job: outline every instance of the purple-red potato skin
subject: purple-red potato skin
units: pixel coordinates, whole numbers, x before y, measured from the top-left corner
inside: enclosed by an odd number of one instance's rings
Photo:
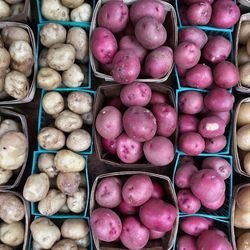
[[[102,5],[98,12],[97,18],[97,22],[100,27],[108,28],[111,32],[116,33],[121,31],[124,30],[129,20],[129,10],[126,4],[125,4],[121,1],[109,1]]]
[[[182,92],[179,97],[179,108],[182,113],[187,114],[194,115],[192,114],[197,114],[202,111],[202,110],[204,107],[204,103],[203,98],[204,100],[202,93],[195,91],[184,91],[186,92]]]
[[[182,231],[189,235],[194,236],[199,236],[203,231],[208,230],[211,225],[211,219],[209,219],[202,217],[194,216],[190,216],[192,217],[187,217],[182,219],[180,223],[180,227]]]
[[[161,184],[155,181],[152,181],[153,185],[153,189],[152,198],[161,199],[164,197],[164,192],[163,188]]]
[[[185,188],[189,188],[190,186],[190,181],[191,177],[194,173],[198,171],[197,167],[191,162],[187,162],[182,164],[181,165],[177,170],[175,174],[175,185],[180,188],[182,189]]]
[[[139,59],[136,55],[133,50],[129,49],[125,49],[127,50],[121,50],[116,53],[113,59],[112,64],[112,71],[111,73],[113,77],[116,82],[124,84],[128,84],[133,82],[136,80],[140,73],[141,68]]]
[[[162,200],[153,198],[140,207],[139,216],[143,224],[148,228],[153,230],[162,232],[166,232],[170,231],[173,227],[173,225],[177,216],[177,209],[172,205]]]
[[[178,119],[179,129],[179,133],[192,132],[196,132],[198,131],[199,119],[194,115],[181,114]]]
[[[177,123],[177,114],[175,108],[167,104],[156,104],[152,106],[151,110],[156,119],[157,125],[157,135],[168,137],[172,135],[176,129]]]
[[[157,48],[161,46],[166,42],[167,38],[167,32],[164,26],[158,20],[153,17],[149,16],[145,16],[138,21],[135,26],[135,35],[137,40],[144,48],[152,50]]]
[[[210,37],[208,41],[204,47],[202,51],[202,56],[209,62],[215,64],[217,64],[227,59],[230,54],[232,48],[231,44],[229,40],[222,36],[212,36],[214,37]]]
[[[119,42],[119,46],[120,50],[127,49],[132,49],[139,59],[141,63],[143,61],[147,53],[147,50],[141,46],[137,40],[136,40],[135,36],[125,36],[121,38]]]
[[[205,32],[202,30],[198,28],[194,27],[188,27],[190,28],[185,28],[180,30],[178,35],[179,37],[178,41],[179,43],[186,42],[190,42],[196,44],[201,50],[207,42],[208,40],[208,38]]]
[[[145,64],[144,65],[146,74],[154,78],[161,78],[165,76],[170,70],[172,68],[173,62],[173,52],[171,48],[166,46],[160,46],[162,47],[157,48],[149,53],[146,58],[145,60]]]
[[[221,198],[216,201],[212,202],[208,203],[210,202],[205,202],[203,201],[201,202],[204,207],[210,210],[215,211],[222,207],[225,201],[225,196],[224,194]]]
[[[153,184],[149,176],[142,174],[138,174],[132,176],[128,178],[124,185],[122,189],[122,195],[123,199],[128,205],[137,207],[142,205],[150,199],[152,195],[153,191]]]
[[[225,183],[223,179],[215,170],[211,169],[203,169],[193,174],[190,180],[190,187],[193,194],[202,201],[211,203],[216,201],[220,199],[225,193],[226,187],[225,188]]]
[[[90,223],[92,231],[92,232],[97,239],[107,242],[111,242],[116,240],[119,238],[122,231],[122,223],[119,217],[115,212],[110,209],[104,208],[98,208],[94,210],[90,216]]]
[[[193,132],[188,132],[181,134],[181,135],[179,139],[179,149],[188,155],[192,155],[193,156],[201,154],[204,151],[205,147],[205,142],[203,138],[199,133]]]
[[[126,109],[126,108],[121,101],[120,97],[118,96],[113,98],[108,102],[108,106],[112,106],[116,107],[119,111],[123,113]]]
[[[151,98],[152,93],[151,89],[147,84],[140,82],[134,82],[132,83],[127,85],[123,87],[120,93],[121,102],[126,106],[128,107],[133,106],[147,106]]]
[[[199,62],[201,54],[200,48],[196,45],[194,43],[188,42],[181,42],[176,48],[174,52],[174,58],[175,64],[179,67],[186,69],[189,69],[195,66]]]
[[[197,213],[200,209],[201,205],[200,200],[193,195],[188,189],[183,189],[185,190],[180,190],[177,195],[178,205],[181,212],[188,214],[193,214]]]
[[[221,157],[208,157],[204,159],[201,166],[203,170],[204,169],[213,169],[225,180],[230,177],[231,171],[231,166],[229,162],[225,159]]]
[[[240,10],[236,3],[233,1],[223,0],[225,1],[216,1],[212,6],[212,12],[213,14],[210,21],[212,23],[210,24],[219,28],[224,28],[226,29],[231,27],[235,24],[236,24],[240,17]]]
[[[131,21],[135,24],[136,23],[142,18],[146,16],[150,16],[155,18],[156,19],[161,23],[163,23],[165,20],[166,15],[166,11],[163,4],[160,1],[156,0],[140,0],[133,3],[130,9],[130,17]]]
[[[187,18],[186,11],[187,13],[187,7],[183,5],[182,4],[179,8],[179,13],[182,25],[187,25],[189,24]]]
[[[122,115],[120,111],[116,108],[112,106],[106,106],[99,112],[96,118],[96,123],[95,121],[97,131],[103,138],[108,139],[114,139],[120,135],[123,129],[122,122]]]
[[[230,122],[230,118],[231,116],[230,111],[220,112],[214,112],[212,111],[207,114],[210,116],[217,116],[222,119],[225,123],[226,125]]]
[[[210,4],[206,2],[202,1],[200,1],[189,6],[186,13],[188,22],[193,26],[198,25],[207,25],[209,22],[211,18],[212,12],[212,8]]]
[[[136,217],[130,216],[123,220],[123,227],[122,232],[120,236],[120,239],[123,245],[127,248],[131,250],[139,250],[144,248],[144,247],[147,243],[149,239],[149,231]]]
[[[125,112],[123,116],[123,121],[124,129],[129,137],[136,141],[141,142],[143,142],[148,141],[152,139],[156,133],[157,128],[156,119],[151,111],[143,107],[137,106],[133,106],[128,108]]]
[[[198,238],[197,241],[197,250],[215,250],[219,249],[228,250],[233,250],[233,249],[230,243],[227,238],[218,234],[217,231],[211,230],[207,230],[203,232],[202,233]]]
[[[198,64],[195,66],[187,71],[185,79],[186,80],[185,83],[189,86],[191,87],[204,89],[210,87],[213,82],[213,76],[212,71],[210,67],[204,64]]]
[[[150,233],[149,238],[150,239],[161,239],[163,236],[164,238],[165,232],[161,232],[153,230],[149,230]]]
[[[118,47],[117,42],[114,36],[108,29],[100,27],[96,28],[95,28],[92,34],[90,42],[90,47],[91,51],[96,59],[101,63],[104,64],[111,63],[115,54],[116,54]]]
[[[197,250],[196,243],[196,239],[193,237],[189,235],[182,235],[178,238],[177,243],[177,250]]]
[[[208,139],[205,140],[205,150],[203,150],[207,153],[217,153],[224,149],[227,143],[227,138],[223,135],[219,136],[214,138]]]
[[[226,233],[221,230],[220,230],[216,228],[211,228],[211,230],[212,230],[218,234],[219,235],[227,239],[227,237]]]
[[[124,201],[123,201],[119,204],[118,208],[119,212],[124,215],[133,215],[138,213],[139,211],[139,207],[134,207],[129,205]]]
[[[177,69],[178,73],[181,78],[185,78],[186,72],[187,74],[187,69],[181,68],[182,67],[177,67]]]
[[[157,104],[168,103],[168,101],[166,95],[163,94],[159,92],[153,91],[152,92],[151,98],[149,104],[152,105]]]
[[[150,163],[156,166],[164,166],[170,164],[173,160],[175,155],[173,143],[167,138],[162,136],[155,136],[154,138],[150,140],[145,142],[143,146],[143,151],[146,158]]]
[[[213,71],[214,83],[215,81],[216,85],[222,88],[231,88],[238,84],[239,80],[239,73],[238,69],[230,62],[228,61],[224,61],[218,64],[217,64]]]
[[[126,133],[122,133],[117,139],[117,155],[122,162],[127,163],[133,163],[137,162],[143,155],[142,144],[143,143],[135,141],[129,137],[128,137]]]
[[[114,139],[108,139],[102,138],[102,145],[105,150],[109,153],[115,155],[117,151],[117,142],[116,138]]]
[[[233,107],[234,102],[235,100],[234,96],[225,89],[221,88],[216,88],[211,90],[210,90],[208,94],[205,96],[204,101],[205,105],[210,111],[221,112],[230,111]]]

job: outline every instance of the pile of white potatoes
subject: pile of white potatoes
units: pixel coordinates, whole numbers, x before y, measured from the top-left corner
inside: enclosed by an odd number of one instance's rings
[[[18,15],[23,12],[25,3],[25,0],[0,0],[0,19],[1,19],[9,17]]]
[[[30,39],[28,32],[24,29],[19,27],[10,26],[2,29],[0,37],[0,92],[6,92],[10,96],[15,99],[22,99],[27,97],[29,90],[31,81],[29,79],[33,72],[34,58],[32,47]]]
[[[32,222],[30,227],[33,239],[32,244],[32,250],[48,249],[55,250],[69,249],[74,250],[86,250],[90,243],[88,223],[82,219],[68,219],[64,220],[60,228],[54,222],[47,218],[43,217],[36,219]],[[59,219],[56,221],[60,223]]]
[[[39,86],[47,90],[52,90],[61,86],[75,88],[87,83],[88,81],[88,34],[82,27],[72,27],[67,30],[63,25],[55,23],[48,23],[41,28],[40,35],[40,41],[43,46],[39,56],[39,65],[40,69],[37,76],[37,81]]]
[[[89,22],[91,21],[92,13],[92,8],[90,4],[84,2],[84,0],[41,0],[41,9],[42,15],[45,19],[50,20],[64,21],[85,22]]]
[[[61,92],[51,91],[46,93],[43,97],[42,102],[42,106],[45,114],[49,115],[48,120],[50,120],[50,116],[55,119],[51,127],[46,127],[42,128],[38,135],[38,142],[41,147],[46,150],[59,150],[66,146],[69,149],[73,151],[78,152],[86,151],[91,145],[91,136],[89,132],[83,128],[88,126],[92,124],[93,119],[92,110],[93,98],[89,93],[82,91],[73,91],[69,93],[66,99],[62,96]]]
[[[86,188],[86,181],[85,168],[86,162],[83,156],[68,150],[62,150],[55,153],[57,154],[45,153],[40,154],[37,164],[39,170],[38,173],[30,175],[26,181],[23,191],[23,195],[26,200],[30,202],[37,202],[38,212],[45,216],[50,216],[57,213],[64,214],[74,213],[76,214],[83,213],[86,206],[87,193]]]
[[[2,220],[0,224],[0,250],[10,250],[15,249],[11,247],[20,247],[17,249],[22,249],[20,246],[24,243],[25,235],[25,226],[23,220],[25,216],[25,208],[23,202],[18,197],[13,194],[9,193],[0,193],[0,219]]]

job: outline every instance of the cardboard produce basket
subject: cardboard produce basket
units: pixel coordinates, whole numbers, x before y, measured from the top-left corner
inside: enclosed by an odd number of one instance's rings
[[[177,21],[176,13],[174,7],[169,3],[165,1],[160,1],[164,6],[167,12],[167,14],[166,19],[164,23],[164,27],[165,27],[168,35],[166,44],[164,45],[171,47],[174,51],[174,49],[177,45],[178,38]],[[98,61],[96,60],[90,50],[90,60],[91,66],[95,76],[101,78],[106,80],[104,81],[114,81],[113,77],[104,73],[101,72],[100,69]],[[97,16],[98,12],[102,5],[103,4],[109,1],[110,0],[99,0],[96,4],[93,14],[90,29],[90,38],[91,36],[93,31],[97,26]],[[149,83],[154,82],[165,82],[169,77],[173,69],[173,64],[167,75],[159,79],[150,78],[140,79],[142,78],[136,79],[136,81],[141,82]],[[127,5],[129,6],[133,4],[136,0],[124,0],[123,2]]]
[[[106,151],[102,145],[101,137],[95,128],[94,141],[95,139],[95,148],[98,159],[103,162],[110,165],[118,167],[137,167],[141,168],[146,167],[152,167],[155,165],[150,164],[144,157],[136,163],[132,164],[128,164],[124,163],[116,156],[110,154]],[[94,108],[94,123],[99,112],[103,107],[107,105],[107,103],[111,98],[119,96],[120,92],[124,85],[120,84],[104,84],[99,86],[96,93]],[[169,104],[176,108],[175,103],[175,95],[172,89],[165,84],[157,83],[147,83],[153,91],[157,91],[167,96],[168,101],[169,99]],[[177,135],[177,131],[169,138],[173,143],[175,149],[176,149]]]
[[[145,172],[139,171],[123,171],[119,172],[115,172],[101,175],[96,178],[93,184],[91,192],[90,203],[90,216],[94,209],[98,208],[98,205],[95,200],[95,192],[98,184],[101,179],[108,177],[114,176],[119,178],[123,181],[133,175],[138,174],[144,174],[157,181],[161,183],[166,193],[165,194],[167,198],[165,201],[170,203],[175,206],[178,210],[177,200],[175,192],[173,186],[169,177],[152,173]],[[158,240],[150,240],[147,245],[142,249],[146,250],[169,250],[172,248],[175,241],[178,229],[179,220],[179,216],[177,216],[172,230],[166,233],[164,237]],[[109,243],[100,241],[93,234],[93,240],[97,250],[125,250],[126,248],[119,242],[113,242]]]
[[[250,1],[248,0],[239,0],[238,2],[242,5],[248,7],[250,7]]]

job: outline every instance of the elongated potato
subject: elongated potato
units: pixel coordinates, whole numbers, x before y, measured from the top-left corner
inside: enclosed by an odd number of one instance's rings
[[[37,82],[39,86],[40,87],[47,90],[52,90],[59,87],[62,81],[61,75],[55,70],[48,67],[45,67],[40,69],[37,75]]]

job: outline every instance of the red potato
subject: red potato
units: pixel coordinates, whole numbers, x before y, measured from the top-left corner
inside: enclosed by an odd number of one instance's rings
[[[108,103],[108,106],[112,106],[116,107],[119,111],[123,113],[126,109],[126,108],[121,101],[120,97],[116,97],[112,98]]]
[[[149,176],[142,174],[138,174],[132,176],[128,178],[124,185],[122,189],[122,195],[123,199],[128,205],[133,206],[140,206],[146,202],[151,198],[153,191],[153,184]]]
[[[150,233],[149,238],[150,239],[161,239],[166,233],[165,232],[161,232],[153,230],[149,230]]]
[[[222,207],[225,201],[225,196],[224,194],[221,198],[216,201],[212,202],[208,202],[202,201],[202,205],[206,208],[210,210],[215,211]]]
[[[143,17],[136,23],[135,28],[135,34],[136,38],[138,41],[144,48],[152,50],[157,48],[161,46],[166,42],[167,38],[167,32],[163,25],[158,20],[153,17],[149,16],[144,16],[146,17]]]
[[[231,166],[229,162],[225,159],[221,157],[207,157],[207,158],[203,160],[201,167],[204,169],[213,169],[225,180],[230,177],[231,171]]]
[[[189,6],[186,13],[188,22],[193,26],[198,25],[207,25],[209,22],[211,18],[212,12],[212,8],[210,4],[206,2],[202,1],[200,1]]]
[[[149,231],[137,218],[130,216],[123,220],[123,227],[122,232],[120,236],[120,239],[123,245],[127,248],[131,250],[139,250],[144,248],[147,243],[149,239]]]
[[[227,143],[227,140],[225,136],[223,134],[222,136],[214,137],[216,138],[206,139],[205,142],[205,147],[204,151],[207,153],[217,153],[224,149]]]
[[[222,36],[212,36],[214,37],[210,37],[208,41],[202,51],[202,56],[209,62],[215,64],[217,64],[227,59],[230,54],[232,48],[231,43],[230,41]]]
[[[234,102],[235,100],[234,96],[225,89],[221,88],[217,88],[213,89],[205,96],[204,101],[205,105],[210,111],[221,112],[230,111],[233,107]]]
[[[149,16],[153,17],[161,23],[162,23],[165,21],[166,15],[166,11],[163,4],[160,1],[156,0],[140,0],[133,3],[130,9],[130,17],[131,21],[135,24],[136,23],[142,18],[146,16]]]
[[[202,93],[201,93],[197,91],[184,91],[186,92],[182,92],[179,97],[179,108],[181,112],[185,114],[189,114],[194,115],[192,114],[197,114],[202,111],[203,107],[204,109],[204,104],[203,97]]]
[[[216,66],[213,71],[214,82],[220,87],[223,88],[231,88],[238,84],[239,80],[239,72],[237,68],[230,62],[226,61],[224,61],[216,65]]]
[[[120,97],[123,104],[128,107],[133,106],[146,106],[150,101],[152,93],[151,89],[147,84],[140,82],[136,82],[132,83],[123,87],[120,93]]]
[[[149,104],[151,105],[164,103],[168,103],[168,101],[166,95],[163,94],[159,92],[153,91],[152,92],[151,98]]]
[[[179,129],[179,133],[192,132],[197,132],[198,130],[199,121],[197,117],[193,115],[191,115],[181,114],[178,119]]]
[[[145,73],[149,76],[155,78],[161,78],[165,76],[171,69],[173,64],[173,51],[170,47],[164,46],[160,46],[162,47],[157,48],[148,54],[145,60],[145,64],[144,65],[145,69]]]
[[[201,206],[200,200],[193,195],[188,189],[183,189],[185,190],[180,190],[177,195],[178,205],[181,212],[188,214],[194,214],[198,212],[200,210]]]
[[[211,228],[211,230],[212,230],[218,234],[219,235],[227,239],[227,237],[226,233],[221,230],[220,230],[216,228]]]
[[[215,170],[211,169],[203,169],[193,174],[195,175],[191,177],[190,183],[190,187],[193,194],[203,202],[207,202],[211,203],[219,200],[225,193],[226,187],[225,188],[225,183],[223,179]]]
[[[119,136],[121,133],[123,129],[122,122],[122,115],[118,109],[112,106],[106,106],[99,112],[96,118],[96,123],[95,121],[97,131],[103,138],[108,139],[113,139]]]
[[[197,250],[196,243],[196,239],[194,237],[187,235],[182,235],[178,238],[177,243],[177,250]]]
[[[115,155],[117,151],[117,141],[116,137],[115,139],[108,139],[102,138],[102,145],[105,150],[109,153]]]
[[[104,64],[111,63],[115,54],[116,54],[118,47],[117,42],[114,36],[108,29],[100,27],[96,28],[95,28],[91,36],[90,43],[90,48],[93,55],[100,63]]]
[[[120,39],[119,43],[119,47],[121,50],[126,49],[132,49],[136,55],[139,59],[141,63],[142,63],[147,53],[147,50],[140,45],[136,39],[135,36],[129,35],[131,36],[125,36]]]
[[[115,33],[119,32],[125,29],[126,26],[129,20],[129,10],[126,4],[125,4],[121,1],[109,1],[102,5],[98,12],[97,18],[97,22],[100,27],[102,27],[106,28],[112,32]]]
[[[214,112],[212,111],[207,114],[210,116],[217,116],[222,119],[225,123],[226,125],[230,122],[230,118],[231,116],[230,111],[220,112]]]
[[[141,142],[147,141],[152,139],[156,133],[157,128],[156,119],[152,113],[152,112],[147,109],[143,107],[137,106],[133,106],[128,108],[125,112],[123,116],[123,121],[124,129],[129,137],[136,141]]]
[[[175,185],[180,188],[182,189],[185,188],[189,188],[190,186],[190,181],[191,177],[194,173],[198,172],[198,171],[197,167],[192,163],[194,162],[188,162],[181,164],[181,165],[177,170],[175,174]]]
[[[126,133],[122,133],[117,139],[117,155],[122,162],[127,163],[134,163],[138,161],[143,155],[142,147],[142,143],[140,142],[135,141],[127,136]]]
[[[157,231],[163,232],[167,232],[171,230],[172,229],[177,216],[177,210],[174,206],[159,199],[151,199],[143,205],[141,207],[139,212],[139,216],[143,224],[148,228]]]
[[[212,25],[217,27],[220,28],[229,28],[233,26],[233,25],[237,23],[240,17],[240,10],[236,3],[232,1],[224,0],[222,1],[217,1],[213,4],[212,9],[213,14],[210,21]]]
[[[187,72],[187,69],[181,68],[182,67],[177,67],[178,75],[182,78],[184,79]]]
[[[110,209],[104,208],[97,208],[91,213],[90,218],[90,223],[92,231],[92,232],[97,239],[107,242],[111,242],[116,240],[119,238],[122,231],[122,223],[119,217],[115,212]]]
[[[98,204],[102,207],[110,208],[114,208],[118,206],[121,202],[121,192],[122,184],[120,180],[118,178],[114,177],[107,177],[103,179],[98,183],[95,193],[95,199]]]
[[[153,189],[152,198],[161,199],[164,197],[164,191],[162,185],[155,181],[151,182],[153,183]]]
[[[123,201],[119,204],[118,208],[119,212],[124,215],[133,215],[138,213],[139,211],[139,207],[134,207],[129,205],[124,201]]]
[[[202,153],[204,151],[205,147],[205,142],[201,135],[199,133],[193,132],[188,132],[181,134],[181,135],[179,139],[179,147],[181,151],[182,151],[188,155],[198,155]]]
[[[136,80],[140,73],[141,68],[139,59],[136,55],[133,50],[129,49],[125,49],[127,50],[121,50],[115,54],[115,55],[112,62],[112,71],[111,73],[113,77],[116,82],[124,84],[128,84],[133,82]]]
[[[173,144],[168,138],[161,136],[155,136],[154,138],[150,140],[145,142],[143,146],[143,151],[146,158],[150,163],[156,166],[164,166],[170,164],[173,160],[175,156],[175,153]]]
[[[174,52],[174,61],[177,66],[178,67],[186,69],[189,69],[195,66],[199,62],[201,54],[200,48],[196,45],[194,43],[188,42],[181,42],[176,48]]]
[[[182,25],[187,25],[189,24],[187,18],[186,11],[187,13],[187,7],[183,5],[182,4],[179,8],[179,13]]]

